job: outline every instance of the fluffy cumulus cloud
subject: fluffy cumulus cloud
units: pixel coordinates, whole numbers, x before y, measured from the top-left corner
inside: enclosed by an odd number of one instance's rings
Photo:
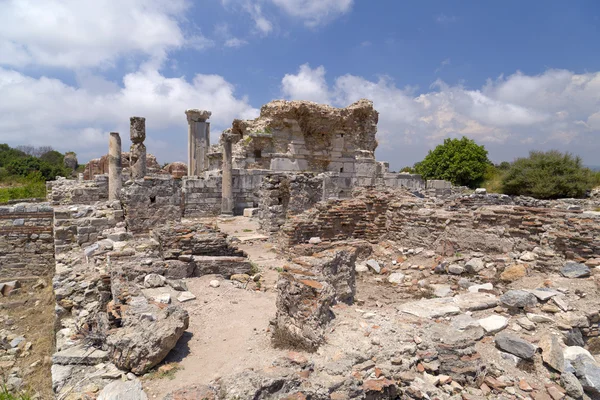
[[[187,144],[186,133],[187,122],[183,110],[193,107],[213,110],[211,121],[215,129],[227,127],[234,118],[250,118],[258,115],[258,110],[249,105],[248,99],[235,97],[234,86],[220,76],[197,74],[190,82],[183,77],[167,78],[155,69],[147,68],[125,75],[121,86],[105,81],[100,77],[85,76],[78,87],[68,85],[57,79],[43,77],[33,78],[13,70],[0,68],[0,117],[0,143],[50,145],[63,151],[74,150],[84,156],[97,156],[106,151],[104,147],[108,142],[107,131],[120,131],[126,146],[129,132],[128,117],[135,115],[146,116],[150,141],[149,151],[168,159],[184,154],[183,150]]]
[[[169,59],[171,51],[185,47],[195,50],[202,50],[214,45],[213,40],[205,38],[197,28],[186,32],[184,12],[191,6],[188,0],[173,0],[166,2],[159,0],[48,0],[44,1],[22,0],[0,0],[0,143],[50,145],[61,151],[74,150],[85,160],[105,153],[109,131],[121,132],[124,146],[128,146],[128,117],[135,115],[146,116],[149,150],[166,161],[183,158],[187,144],[185,109],[195,107],[213,111],[213,135],[230,124],[233,118],[251,118],[259,113],[245,97],[236,96],[234,85],[218,75],[197,74],[191,77],[178,76],[168,77],[162,68],[177,60]],[[245,43],[229,35],[221,37],[231,47],[239,47]],[[75,82],[67,83],[52,74],[61,70],[60,76],[75,76]],[[127,73],[119,71],[119,64],[127,65]],[[27,75],[30,68],[38,71],[35,76]],[[107,71],[114,77],[107,80]]]
[[[179,22],[183,12],[190,6],[186,0],[171,0],[167,2],[159,0],[90,0],[0,0],[0,64],[20,67],[30,65],[76,68],[111,65],[120,57],[136,55],[159,57],[163,57],[168,50],[186,45],[188,40],[192,46],[200,45],[205,46],[210,43],[199,32],[186,37]]]
[[[563,70],[549,70],[537,76],[529,76],[518,72],[512,75],[490,80],[480,89],[470,89],[460,85],[449,85],[437,80],[426,93],[415,94],[413,89],[398,88],[393,81],[385,77],[373,80],[351,75],[339,76],[328,85],[323,65],[312,69],[308,64],[301,66],[296,74],[285,75],[281,87],[283,96],[293,99],[305,99],[345,106],[361,98],[372,99],[380,115],[379,129],[380,145],[379,153],[391,159],[397,159],[399,154],[407,156],[405,164],[411,164],[424,156],[426,150],[438,144],[445,138],[466,135],[485,145],[496,160],[509,159],[526,154],[529,149],[545,149],[556,148],[582,154],[588,162],[593,163],[593,153],[599,150],[597,140],[600,133],[600,73],[577,74]]]

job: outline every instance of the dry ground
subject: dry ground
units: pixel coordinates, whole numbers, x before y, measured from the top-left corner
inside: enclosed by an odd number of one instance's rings
[[[54,310],[55,302],[50,279],[45,280],[46,287],[42,289],[33,289],[32,287],[38,280],[21,280],[23,286],[20,293],[6,297],[0,297],[0,328],[20,336],[24,336],[26,342],[31,342],[32,346],[27,355],[18,357],[14,366],[20,369],[19,376],[24,379],[25,391],[31,395],[37,394],[40,399],[49,399],[53,398],[50,368],[50,358],[53,352],[54,344]],[[0,370],[1,380],[5,378],[11,371],[6,363]],[[3,283],[9,279],[2,279]]]

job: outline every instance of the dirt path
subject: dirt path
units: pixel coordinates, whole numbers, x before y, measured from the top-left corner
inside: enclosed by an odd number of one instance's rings
[[[273,349],[270,345],[269,322],[274,316],[276,295],[273,289],[278,273],[276,269],[284,264],[271,249],[272,245],[256,232],[258,227],[256,221],[246,218],[240,217],[220,225],[221,229],[232,236],[240,238],[238,247],[247,252],[250,259],[258,265],[264,280],[265,291],[257,292],[234,287],[231,282],[220,277],[212,275],[186,280],[189,289],[198,299],[181,304],[190,313],[190,327],[163,363],[176,362],[182,368],[174,373],[174,379],[157,379],[144,381],[144,387],[149,397],[160,399],[172,391],[195,384],[206,384],[220,376],[229,375],[251,368],[259,368],[270,365],[273,360],[286,352]],[[221,284],[218,288],[210,287],[209,282],[215,279],[219,280]]]

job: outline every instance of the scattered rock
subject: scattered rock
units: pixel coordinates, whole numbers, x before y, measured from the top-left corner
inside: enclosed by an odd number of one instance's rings
[[[136,379],[132,381],[114,381],[105,386],[98,396],[97,400],[147,400],[148,398],[145,392],[144,392],[140,381]]]
[[[448,266],[448,272],[451,274],[456,275],[460,275],[464,273],[466,269],[458,264],[452,264]]]
[[[192,293],[188,291],[184,291],[186,292],[182,292],[177,298],[178,301],[181,302],[185,302],[193,300],[197,299],[196,298],[196,296]]]
[[[444,317],[459,314],[461,310],[454,302],[454,298],[436,298],[432,299],[424,299],[414,302],[404,303],[396,308],[401,312],[402,312],[424,318],[433,318]]]
[[[539,341],[538,345],[542,351],[542,358],[544,362],[555,370],[562,372],[564,369],[564,359],[563,352],[558,339],[556,335],[546,333]]]
[[[488,334],[493,334],[498,332],[504,329],[508,326],[508,319],[502,316],[498,315],[494,315],[478,320],[479,323],[484,330]]]
[[[482,258],[473,258],[465,264],[465,268],[468,273],[474,274],[479,272],[485,268],[485,264]]]
[[[504,333],[500,333],[495,336],[495,341],[496,345],[499,349],[524,359],[531,360],[534,356],[536,351],[536,347],[527,341],[513,334]]]
[[[536,323],[551,323],[555,321],[553,319],[549,317],[544,315],[531,313],[527,313],[526,315],[529,320]]]
[[[560,271],[562,275],[568,278],[582,278],[589,277],[591,273],[590,269],[584,264],[573,262],[567,262],[563,268]]]
[[[563,372],[560,379],[560,383],[565,390],[567,395],[575,399],[579,399],[583,397],[584,393],[583,387],[575,375],[569,372]]]
[[[209,284],[210,286],[211,287],[216,288],[220,286],[220,282],[217,280],[211,280]]]
[[[396,272],[391,274],[390,275],[388,278],[388,282],[395,284],[400,284],[404,282],[405,275],[401,273]]]
[[[537,258],[537,254],[534,253],[529,251],[528,251],[521,253],[520,260],[523,261],[528,262],[532,262],[536,260]]]
[[[107,344],[112,362],[121,369],[138,374],[144,373],[164,359],[188,327],[189,321],[188,312],[177,306],[169,306],[163,309],[141,300],[134,306],[130,306],[123,315],[122,328],[116,330],[107,337]]]
[[[318,244],[322,242],[321,238],[319,237],[311,237],[309,240],[309,244]]]
[[[148,274],[144,279],[144,286],[147,288],[155,288],[164,286],[166,282],[166,278],[164,276],[152,273],[153,274]]]
[[[500,298],[500,303],[504,306],[508,308],[531,308],[536,306],[538,302],[535,296],[529,292],[522,290],[511,290],[503,294]]]
[[[488,283],[477,285],[472,285],[468,287],[468,291],[473,293],[477,293],[481,290],[489,291],[493,290],[493,284],[488,282]]]
[[[372,259],[371,259],[366,262],[366,264],[367,266],[372,269],[375,273],[379,274],[381,272],[381,268],[379,264],[376,260]]]

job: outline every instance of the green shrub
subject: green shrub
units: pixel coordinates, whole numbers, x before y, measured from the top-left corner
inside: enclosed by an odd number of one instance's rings
[[[441,179],[449,181],[454,185],[467,186],[473,188],[477,187],[483,182],[485,173],[490,163],[487,156],[487,151],[483,146],[477,145],[473,140],[463,137],[460,139],[445,139],[443,144],[439,145],[432,151],[430,151],[423,161],[415,164],[415,171],[423,176],[424,179]]]
[[[503,193],[502,181],[504,177],[505,173],[502,164],[496,166],[491,164],[487,166],[486,171],[484,175],[484,180],[481,186],[486,189],[490,193]]]
[[[3,385],[0,389],[0,400],[30,400],[30,396],[29,396],[25,394],[14,394],[8,391],[8,389]]]
[[[553,150],[547,152],[531,151],[528,158],[520,158],[514,161],[504,177],[502,184],[504,193],[512,195],[524,195],[542,199],[550,199],[568,197],[581,197],[585,195],[587,190],[591,189],[594,185],[594,175],[591,170],[583,167],[581,159],[577,156]]]

